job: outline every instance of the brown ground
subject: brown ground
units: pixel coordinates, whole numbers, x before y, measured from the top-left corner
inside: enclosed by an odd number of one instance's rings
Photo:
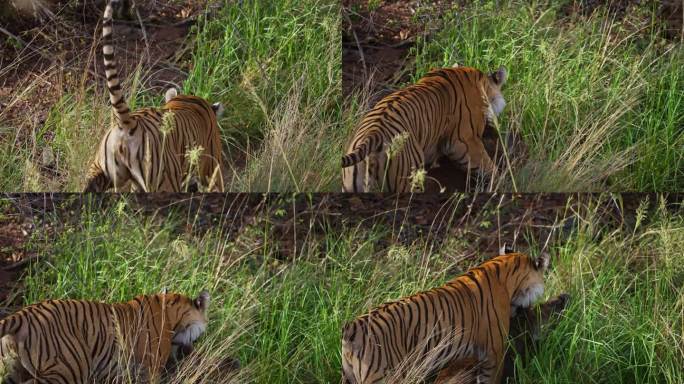
[[[430,27],[436,27],[443,12],[454,6],[458,2],[441,0],[429,1],[408,0],[390,1],[378,1],[376,6],[368,6],[373,1],[363,0],[343,0],[343,95],[346,97],[363,85],[368,85],[372,94],[376,95],[371,102],[392,90],[397,82],[406,81],[413,70],[413,64],[408,55],[418,36],[430,33]]]
[[[11,203],[1,205],[0,212],[0,318],[4,317],[4,315],[22,302],[22,298],[17,294],[20,290],[19,278],[22,271],[35,257],[26,247],[27,241],[31,238],[34,228],[32,218],[23,214],[14,208]]]
[[[25,194],[0,197],[3,215],[2,227],[7,235],[0,238],[5,246],[2,256],[14,261],[22,259],[27,251],[21,249],[28,238],[38,236],[45,239],[68,227],[79,223],[83,211],[105,210],[114,206],[124,197],[131,211],[144,216],[153,217],[161,223],[170,215],[182,219],[176,231],[193,235],[200,235],[209,230],[221,228],[229,241],[235,239],[248,227],[268,224],[273,236],[289,255],[309,233],[318,234],[347,230],[359,226],[369,229],[379,225],[389,230],[383,244],[403,243],[408,244],[429,233],[439,243],[446,237],[455,237],[467,240],[471,254],[495,252],[500,241],[510,244],[525,242],[520,238],[515,239],[514,230],[531,230],[537,239],[545,238],[551,229],[550,225],[556,222],[555,232],[564,225],[563,219],[572,221],[573,214],[567,207],[579,210],[589,198],[600,198],[598,194],[509,194],[501,195],[481,194],[465,196],[459,204],[455,203],[459,195],[439,194],[392,195],[384,194],[299,194],[294,196],[275,194],[163,194],[107,194],[97,195],[75,194]],[[621,194],[622,202],[606,197],[602,198],[605,222],[611,225],[630,225],[634,219],[632,215],[646,194]],[[667,200],[673,205],[683,200],[684,196],[670,195]],[[659,201],[654,195],[649,197],[651,202]]]

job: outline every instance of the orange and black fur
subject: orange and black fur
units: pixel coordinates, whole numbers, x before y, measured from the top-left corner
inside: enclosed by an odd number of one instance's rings
[[[549,257],[546,253],[535,260],[519,252],[496,257],[437,288],[382,305],[348,323],[343,329],[342,346],[343,380],[348,383],[364,384],[389,382],[393,375],[403,375],[405,369],[411,369],[411,362],[419,362],[426,376],[434,374],[452,362],[467,359],[473,359],[478,362],[476,376],[479,383],[499,383],[512,309],[529,307],[544,292],[543,273],[549,263]]]
[[[150,192],[160,191],[181,192],[189,185],[190,162],[187,156],[188,150],[199,147],[203,148],[195,171],[202,185],[210,190],[223,191],[223,183],[220,170],[221,162],[221,141],[217,120],[224,108],[218,103],[211,105],[202,98],[189,95],[177,95],[174,88],[166,92],[166,104],[160,108],[145,108],[132,113],[123,96],[114,54],[112,34],[113,29],[112,0],[105,8],[103,24],[103,51],[107,85],[115,119],[114,126],[106,134],[99,145],[96,157],[90,168],[85,188],[86,192],[125,188],[130,185],[135,191]]]
[[[366,114],[356,131],[342,159],[343,177],[343,192],[367,192],[377,190],[385,190],[391,192],[409,192],[411,188],[412,174],[418,170],[428,168],[436,162],[438,158],[445,156],[468,169],[481,170],[485,174],[494,173],[496,166],[483,146],[482,137],[486,126],[492,125],[493,120],[506,106],[500,89],[507,79],[504,67],[488,75],[476,69],[467,67],[433,69],[415,84],[395,92],[385,97]],[[387,155],[395,142],[392,155]]]
[[[516,378],[515,362],[516,356],[524,361],[528,357],[535,352],[542,336],[543,328],[553,328],[557,323],[561,315],[567,306],[570,299],[568,294],[564,293],[536,306],[518,310],[511,320],[509,334],[510,342],[504,357],[502,369],[502,382],[509,382],[514,383]],[[474,376],[479,362],[475,358],[453,361],[439,373],[433,384],[468,384],[477,382]]]
[[[197,299],[174,293],[139,296],[128,302],[113,304],[74,300],[50,300],[28,306],[0,321],[0,357],[8,375],[4,383],[70,383],[119,382],[132,378],[134,382],[145,382],[156,379],[172,353],[174,347],[191,348],[194,341],[205,331],[207,322],[206,313],[209,302],[208,292],[202,292]]]

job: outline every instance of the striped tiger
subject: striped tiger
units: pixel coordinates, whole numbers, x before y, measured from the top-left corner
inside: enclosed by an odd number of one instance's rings
[[[507,77],[506,69],[502,67],[488,75],[470,66],[434,69],[414,84],[390,94],[379,101],[363,118],[352,139],[342,160],[344,192],[368,192],[374,190],[385,190],[391,192],[410,192],[414,173],[432,165],[443,155],[465,167],[491,174],[497,169],[485,148],[482,139],[485,127],[493,125],[493,120],[503,109],[506,103],[500,90]]]
[[[427,376],[434,374],[450,362],[465,359],[475,359],[479,362],[476,374],[478,383],[499,383],[501,373],[500,367],[504,355],[512,310],[517,307],[528,308],[544,291],[543,273],[549,265],[549,256],[545,252],[535,260],[519,252],[495,257],[451,280],[441,287],[407,297],[397,301],[384,304],[357,318],[344,326],[342,333],[342,356],[343,382],[360,384],[394,382],[393,378],[418,371]],[[419,367],[410,365],[419,361]]]
[[[213,190],[223,191],[223,182],[220,175],[221,157],[221,142],[217,120],[222,115],[223,107],[219,102],[211,106],[205,99],[189,95],[178,95],[175,89],[166,91],[165,104],[162,108],[145,108],[132,113],[123,97],[116,62],[114,58],[112,4],[121,0],[111,0],[105,7],[103,26],[103,52],[108,91],[115,118],[115,126],[108,131],[99,145],[96,157],[89,170],[85,188],[86,192],[104,191],[112,188],[121,189],[132,183],[133,190],[147,192],[164,191],[179,192],[189,184],[191,165],[187,154],[192,148],[202,147],[194,174],[198,172],[200,184]]]
[[[69,300],[49,300],[28,306],[0,321],[0,357],[6,370],[5,383],[89,383],[106,381],[147,382],[157,378],[175,348],[191,348],[194,341],[205,331],[207,323],[206,313],[210,298],[208,292],[204,291],[195,299],[176,293],[166,293],[139,296],[127,302],[112,304],[91,301]]]
[[[509,334],[510,342],[506,351],[502,368],[502,382],[509,380],[515,380],[516,376],[515,367],[516,356],[524,360],[530,352],[534,352],[541,337],[543,327],[553,327],[567,306],[570,297],[566,292],[536,306],[518,310],[511,320]],[[458,384],[475,383],[476,379],[473,374],[476,370],[479,362],[475,359],[462,359],[464,360],[453,361],[440,371],[433,384]]]

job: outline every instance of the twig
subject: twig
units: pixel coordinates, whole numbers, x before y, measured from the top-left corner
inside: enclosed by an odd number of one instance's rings
[[[351,30],[352,34],[356,43],[364,70],[364,74],[367,74],[368,71],[363,50],[360,43],[358,38],[353,28],[352,27]],[[347,12],[342,11],[344,12],[342,12],[347,21],[351,28],[352,23],[351,20]]]
[[[39,259],[40,257],[37,255],[32,255],[30,256],[22,259],[12,264],[7,265],[2,267],[2,270],[7,271],[12,271],[18,269],[31,262]]]
[[[142,21],[137,5],[134,3],[135,13],[142,31],[143,37],[146,47],[146,54],[149,59],[150,55],[149,43],[146,31],[145,26]]]
[[[0,32],[1,32],[12,38],[16,40],[24,46],[28,46],[25,41],[24,41],[19,37],[13,34],[7,30],[1,27],[0,28]]]

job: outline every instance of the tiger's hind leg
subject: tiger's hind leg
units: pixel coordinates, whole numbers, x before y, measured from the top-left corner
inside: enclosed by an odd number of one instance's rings
[[[394,154],[390,149],[389,159],[386,171],[383,176],[384,178],[384,189],[390,192],[401,193],[424,190],[424,176],[420,177],[421,171],[425,171],[425,158],[423,150],[410,135],[401,146]]]
[[[357,164],[342,169],[343,188],[343,192],[363,193],[366,192],[380,191],[382,187],[379,182],[380,178],[384,174],[385,154],[369,154],[367,158]]]
[[[475,358],[466,358],[452,361],[440,370],[433,384],[466,384],[474,383],[476,378],[476,371],[478,367],[479,360]]]

